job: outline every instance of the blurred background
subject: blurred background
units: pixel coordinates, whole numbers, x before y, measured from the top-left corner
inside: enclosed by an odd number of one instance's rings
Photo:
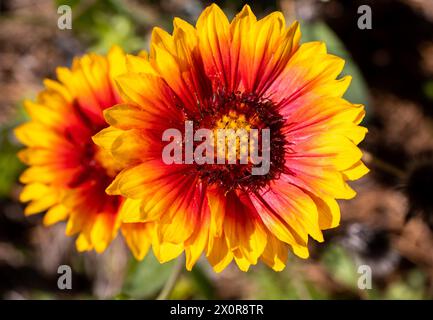
[[[275,10],[281,10],[290,21],[296,18],[301,21],[302,41],[321,40],[326,42],[330,52],[345,58],[347,62],[344,73],[353,75],[353,82],[346,96],[351,102],[366,104],[367,116],[363,124],[369,128],[369,133],[361,146],[371,173],[352,185],[359,194],[354,200],[340,202],[342,209],[342,225],[335,230],[325,231],[325,244],[310,243],[311,259],[304,261],[291,255],[286,269],[278,274],[260,263],[245,274],[232,265],[216,275],[205,260],[200,260],[192,272],[182,272],[170,298],[182,299],[433,299],[433,0],[377,0],[373,1],[311,0],[249,1],[256,16],[261,17]],[[174,263],[159,265],[151,253],[141,262],[135,262],[119,236],[102,256],[94,253],[77,254],[73,240],[64,235],[64,223],[46,229],[41,223],[42,215],[24,217],[22,205],[17,200],[20,189],[17,178],[23,168],[15,156],[20,147],[10,130],[26,119],[22,107],[23,98],[33,98],[41,88],[43,78],[54,78],[55,66],[69,66],[73,56],[91,50],[103,53],[115,42],[131,53],[148,47],[152,26],[159,26],[171,32],[174,15],[193,22],[209,1],[189,0],[105,0],[72,1],[52,0],[0,0],[0,299],[154,299],[171,274]],[[73,270],[73,289],[62,291],[57,288],[57,267],[62,264],[70,265]],[[57,25],[57,7],[65,3],[72,7],[72,30],[58,30]],[[371,290],[359,290],[358,285],[358,267],[365,263],[372,268],[373,281]],[[365,4],[372,8],[372,30],[360,30],[357,25],[359,6]],[[216,1],[230,18],[241,9],[245,1]]]

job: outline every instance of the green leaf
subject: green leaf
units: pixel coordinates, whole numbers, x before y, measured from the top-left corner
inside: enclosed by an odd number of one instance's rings
[[[327,295],[305,278],[301,271],[304,263],[296,259],[298,258],[290,257],[286,267],[282,272],[276,272],[265,265],[261,264],[251,270],[248,274],[256,289],[254,299],[273,299],[278,300],[287,299],[291,300],[298,299],[326,299]]]
[[[173,268],[174,262],[172,261],[162,264],[159,263],[151,251],[142,262],[132,260],[127,274],[122,292],[122,296],[125,295],[135,299],[140,299],[151,298],[157,295],[169,277]]]
[[[333,245],[329,245],[324,253],[322,257],[322,261],[324,265],[335,280],[353,289],[357,289],[357,284],[359,273],[358,275],[356,265],[355,263],[348,254],[341,246]]]
[[[421,271],[417,270],[412,270],[405,278],[405,279],[392,283],[385,293],[385,299],[396,300],[420,300],[424,298],[424,289],[426,285],[426,277]]]
[[[19,160],[17,156],[17,153],[21,148],[13,133],[13,128],[20,122],[24,120],[24,115],[18,112],[16,119],[12,119],[7,125],[0,126],[0,198],[2,198],[10,196],[12,188],[15,184],[21,171],[23,170],[24,166]],[[19,111],[22,111],[19,106]]]
[[[274,300],[291,299],[289,300],[298,299],[296,291],[288,278],[285,271],[280,273],[276,273],[271,269],[264,265],[260,265],[252,272],[251,277],[252,281],[254,281],[257,288],[256,296],[253,298],[260,299],[270,299]]]
[[[195,265],[190,274],[193,281],[197,291],[203,296],[207,299],[215,299],[215,289],[211,281],[205,272],[202,268],[199,263]]]
[[[89,49],[92,51],[102,53],[108,52],[111,47],[116,44],[121,46],[126,52],[129,52],[138,50],[144,46],[144,41],[135,34],[134,26],[131,20],[122,15],[115,15],[111,16],[101,13],[99,13],[94,15],[94,21],[95,25],[93,31],[95,34],[96,43]]]
[[[89,47],[89,51],[100,53],[105,53],[115,44],[120,46],[127,52],[137,51],[145,46],[145,40],[137,35],[136,31],[141,25],[137,24],[133,16],[133,12],[127,11],[127,5],[123,2],[118,0],[70,1],[60,1],[56,0],[54,5],[58,6],[64,4],[71,6],[72,10],[72,30],[80,39],[87,43]]]
[[[431,79],[423,84],[423,90],[424,94],[428,99],[433,101],[433,82]]]

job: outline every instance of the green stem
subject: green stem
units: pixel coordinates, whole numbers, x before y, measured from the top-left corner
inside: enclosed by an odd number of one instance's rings
[[[183,270],[184,266],[184,261],[183,256],[177,259],[176,263],[173,268],[172,272],[169,278],[165,284],[159,295],[157,296],[156,300],[167,300],[174,288]]]

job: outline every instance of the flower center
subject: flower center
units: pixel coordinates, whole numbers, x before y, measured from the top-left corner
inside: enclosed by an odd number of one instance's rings
[[[202,181],[210,185],[215,183],[227,191],[238,189],[256,191],[267,186],[270,181],[278,177],[284,169],[284,159],[286,142],[281,131],[284,121],[271,101],[260,98],[253,94],[238,93],[230,94],[217,94],[210,100],[208,105],[194,122],[198,123],[200,128],[207,128],[212,129],[215,154],[215,161],[211,164],[196,165],[196,169]]]
[[[230,110],[228,113],[223,115],[215,124],[213,130],[214,144],[217,158],[223,158],[229,162],[235,160],[240,160],[243,155],[245,159],[249,159],[249,155],[254,151],[254,147],[253,143],[250,143],[250,135],[252,127],[252,123],[246,117],[243,113],[239,114],[236,110]]]

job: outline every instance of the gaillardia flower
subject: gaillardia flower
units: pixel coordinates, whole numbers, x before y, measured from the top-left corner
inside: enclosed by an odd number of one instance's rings
[[[203,252],[216,272],[221,271],[234,259],[241,270],[246,270],[260,259],[275,270],[283,270],[289,247],[298,257],[307,258],[309,254],[307,243],[310,236],[319,242],[323,241],[322,230],[337,226],[341,217],[336,199],[349,199],[356,195],[346,181],[357,179],[369,171],[360,160],[362,155],[356,145],[364,138],[367,130],[358,126],[364,115],[363,106],[351,104],[342,97],[350,82],[350,77],[338,78],[345,62],[341,59],[327,53],[324,43],[314,42],[299,45],[300,31],[297,22],[287,27],[283,15],[277,11],[258,21],[247,5],[230,23],[218,6],[210,5],[200,16],[195,27],[180,19],[175,18],[173,35],[156,27],[153,31],[149,56],[127,56],[127,74],[116,78],[124,103],[105,110],[105,118],[111,126],[94,136],[94,141],[125,166],[106,191],[113,195],[122,195],[134,201],[141,201],[140,210],[130,211],[123,216],[125,222],[153,222],[152,244],[155,254],[161,262],[172,259],[185,251],[187,269],[191,269]],[[243,143],[235,136],[235,153],[226,150],[229,138],[239,130],[252,133],[254,128],[258,145]],[[259,148],[259,157],[268,164],[263,174],[254,174],[253,170],[261,165],[250,156]],[[220,130],[234,130],[216,144],[215,134]],[[196,136],[211,139],[206,148],[198,143]],[[246,148],[250,154],[242,164],[238,155]],[[206,154],[206,162],[196,160],[197,149]],[[171,160],[167,161],[167,145],[170,149]],[[192,126],[194,131],[194,141],[189,135]],[[225,158],[225,164],[213,158]],[[182,147],[181,155],[176,146]],[[191,148],[195,150],[192,158]]]
[[[119,103],[120,98],[113,81],[113,77],[126,71],[124,54],[120,48],[114,47],[106,57],[94,54],[88,54],[74,60],[72,68],[57,67],[57,76],[59,81],[45,80],[45,89],[39,93],[36,102],[26,101],[25,108],[31,119],[14,130],[16,135],[27,148],[19,153],[20,160],[31,166],[22,173],[20,180],[25,186],[20,196],[21,201],[26,202],[30,201],[25,210],[26,215],[47,211],[43,221],[45,225],[50,225],[62,220],[68,219],[66,230],[67,235],[79,234],[76,243],[78,251],[95,249],[98,253],[104,251],[121,227],[126,240],[136,257],[143,258],[150,244],[147,235],[150,224],[122,224],[120,218],[122,209],[130,210],[133,205],[119,196],[110,196],[105,193],[105,189],[122,167],[109,153],[94,145],[91,136],[107,126],[103,116],[103,110]]]

